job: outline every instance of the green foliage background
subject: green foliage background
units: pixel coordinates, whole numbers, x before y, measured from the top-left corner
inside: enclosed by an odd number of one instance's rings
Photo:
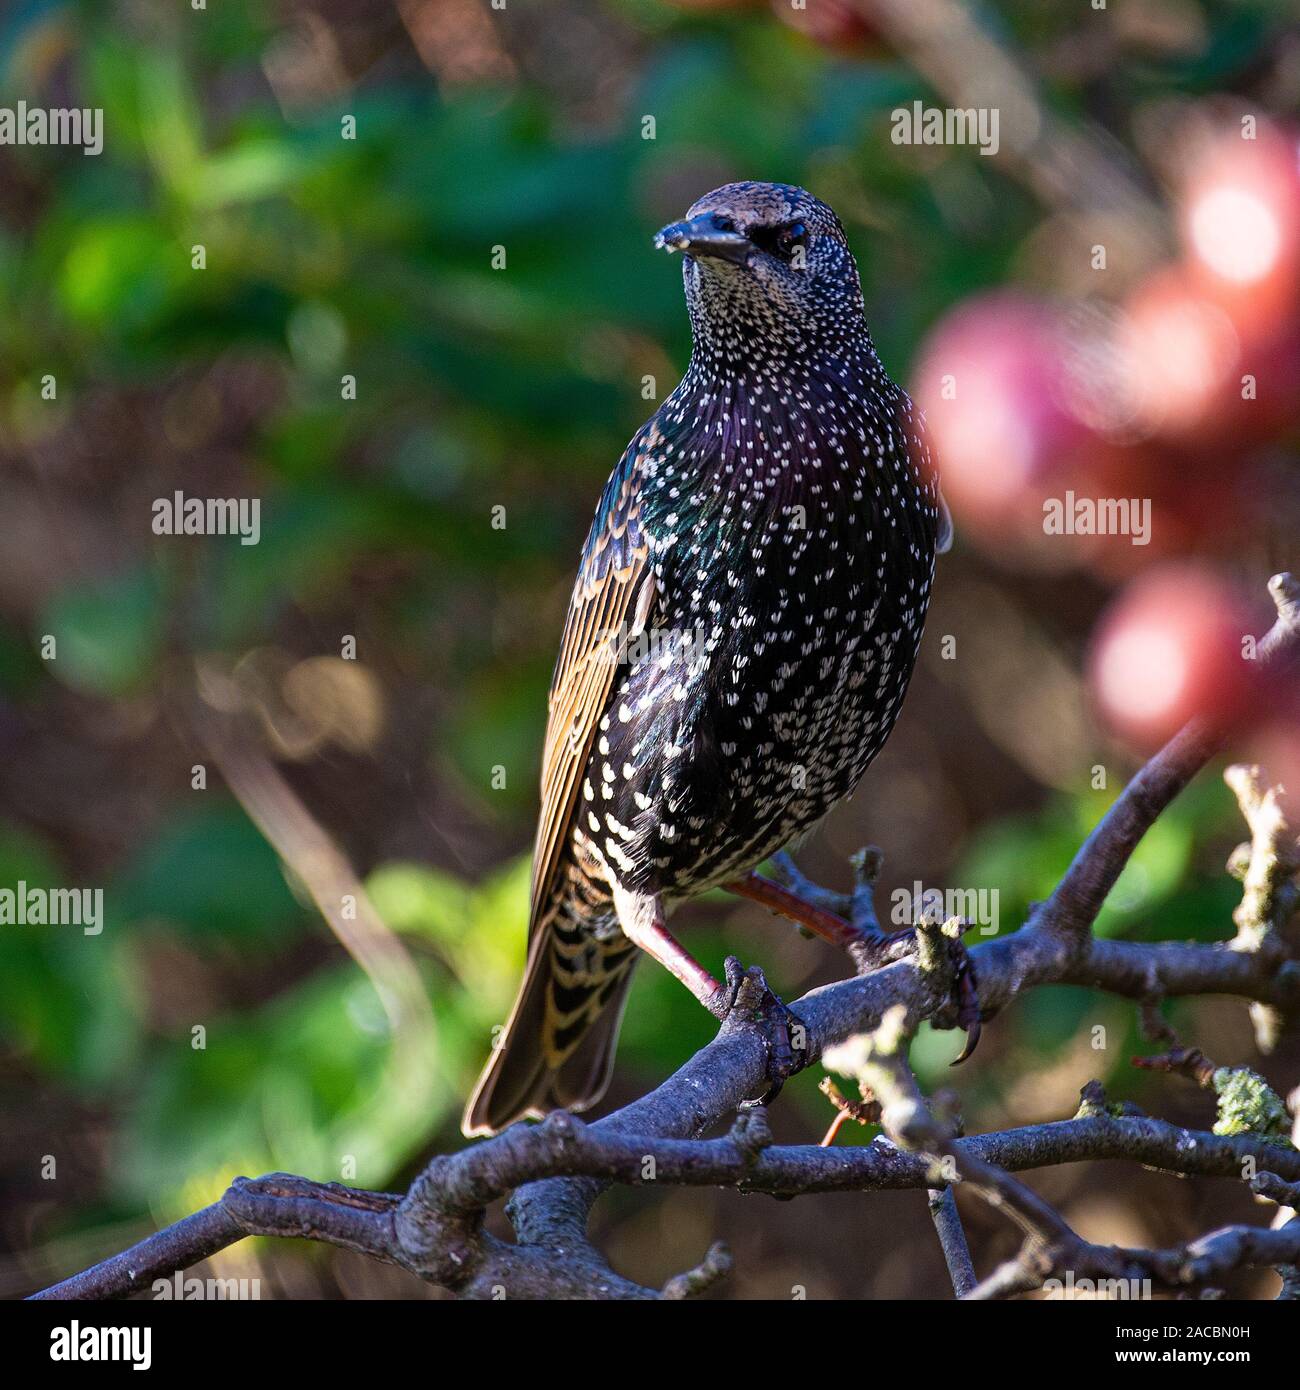
[[[0,885],[103,885],[104,931],[0,928],[0,1067],[9,1295],[66,1272],[123,1230],[174,1218],[217,1195],[234,1174],[282,1169],[361,1184],[391,1188],[454,1133],[461,1101],[510,1002],[522,958],[529,844],[546,689],[570,573],[598,489],[627,438],[684,366],[689,344],[676,264],[650,251],[650,234],[708,187],[736,176],[806,183],[839,208],[858,251],[873,329],[886,362],[905,380],[923,333],[963,296],[1023,276],[1022,246],[1041,215],[1028,194],[969,149],[920,163],[887,141],[889,110],[932,93],[906,61],[869,35],[827,45],[798,32],[766,5],[675,6],[640,0],[510,6],[508,76],[461,83],[430,69],[389,6],[37,2],[0,15],[0,99],[103,107],[105,152],[0,148]],[[352,633],[381,719],[364,747],[328,737],[279,766],[360,873],[377,908],[416,960],[437,1024],[437,1055],[398,1064],[377,994],[218,777],[197,792],[174,698],[200,657],[333,655]],[[963,695],[924,667],[898,759],[883,765],[808,867],[842,883],[845,849],[874,838],[890,852],[888,890],[916,879],[999,889],[1004,932],[1048,889],[1115,790],[1043,785],[968,722],[936,733]],[[960,1082],[972,1128],[1017,1114],[1007,1087],[1025,1067],[1065,1067],[1050,1093],[1058,1114],[1092,1073],[1133,1094],[1131,1011],[1072,990],[1036,993],[1000,1020]],[[1220,865],[1238,831],[1229,795],[1211,779],[1187,797],[1140,849],[1100,927],[1107,933],[1223,937],[1235,894]],[[1060,78],[1045,85],[1059,115],[1132,110],[1153,94],[1197,95],[1239,82],[1277,36],[1282,6],[1196,4],[1208,38],[1194,53],[1141,52],[1101,90]],[[626,1099],[665,1076],[710,1035],[709,1021],[665,974],[644,968],[627,1021],[615,1097]],[[787,998],[839,968],[761,914],[718,898],[687,913],[692,948],[715,967],[727,949],[763,962]],[[993,584],[1038,620],[1071,667],[1105,588],[1087,582],[1071,610],[995,556],[958,553],[952,572]],[[149,504],[174,492],[262,499],[261,544],[152,536]],[[894,842],[892,805],[917,747],[944,762],[947,736],[979,747],[924,804],[948,830]],[[830,1291],[861,1292],[864,1275],[815,1221],[765,1236],[769,1270],[815,1264]],[[1015,3],[984,14],[996,32],[1032,57],[1084,26],[1079,7]],[[623,1257],[670,1263],[677,1247],[620,1196],[606,1218]],[[815,1139],[827,1121],[814,1076],[803,1076],[779,1116],[789,1135]],[[917,1043],[924,1080],[945,1084],[956,1037],[933,1033]],[[599,70],[557,62],[565,23],[589,25]],[[715,1215],[692,1193],[673,1201],[688,1244]],[[1106,1052],[1069,1062],[1079,1030],[1102,1021],[1115,1033]],[[267,77],[293,35],[307,94]],[[1207,1014],[1205,1046],[1242,1048],[1242,1025]],[[347,1291],[324,1254],[257,1257],[316,1262],[319,1292]],[[882,1289],[930,1293],[924,1261]],[[312,87],[311,38],[340,71]],[[1124,764],[1093,730],[1097,759],[1121,776]]]

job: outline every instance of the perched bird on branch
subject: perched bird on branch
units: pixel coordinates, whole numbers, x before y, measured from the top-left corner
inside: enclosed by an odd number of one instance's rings
[[[892,731],[916,660],[936,565],[950,532],[919,413],[881,366],[866,325],[858,273],[841,224],[829,206],[795,186],[745,182],[713,190],[657,235],[656,246],[680,252],[694,344],[687,374],[629,445],[606,485],[583,550],[551,689],[534,860],[527,971],[506,1029],[465,1112],[466,1134],[492,1133],[520,1117],[592,1106],[606,1090],[632,968],[644,951],[658,959],[721,1019],[731,1012],[742,977],[733,960],[721,985],[668,934],[665,921],[674,904],[718,885],[761,901],[846,946],[854,935],[850,926],[753,873],[757,865],[806,832],[853,789]],[[773,1080],[790,1071],[789,1013],[763,986]]]

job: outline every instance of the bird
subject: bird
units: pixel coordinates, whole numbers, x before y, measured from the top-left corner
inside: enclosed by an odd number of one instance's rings
[[[921,414],[883,367],[867,326],[858,269],[841,221],[827,203],[793,184],[746,181],[715,188],[655,236],[655,247],[680,254],[693,349],[683,378],[633,437],[605,485],[584,545],[550,689],[532,873],[527,962],[515,1005],[464,1112],[465,1135],[493,1134],[517,1120],[594,1106],[608,1086],[630,979],[642,954],[654,956],[718,1017],[726,1018],[741,979],[733,958],[721,984],[670,935],[665,922],[675,905],[718,886],[759,899],[820,930],[817,911],[755,873],[760,864],[810,832],[856,786],[895,725],[917,658],[939,555],[951,544],[951,526]]]

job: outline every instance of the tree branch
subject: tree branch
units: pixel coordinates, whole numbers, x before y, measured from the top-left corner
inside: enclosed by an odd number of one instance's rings
[[[510,1246],[481,1230],[486,1206],[517,1188],[564,1188],[567,1180],[583,1178],[641,1187],[706,1186],[784,1197],[817,1192],[915,1190],[934,1186],[933,1159],[880,1140],[862,1147],[774,1146],[762,1111],[743,1113],[727,1136],[715,1139],[680,1140],[623,1135],[559,1111],[537,1126],[518,1125],[498,1137],[432,1161],[404,1197],[315,1183],[282,1174],[236,1181],[220,1201],[95,1267],[35,1296],[39,1298],[100,1298],[128,1295],[251,1234],[320,1240],[395,1264],[465,1295],[487,1296],[498,1286],[509,1297],[535,1295],[539,1276],[552,1296],[602,1283],[608,1296],[655,1296],[610,1272],[583,1237],[575,1249],[568,1237]],[[993,1175],[1080,1161],[1130,1159],[1171,1173],[1239,1178],[1252,1163],[1283,1186],[1300,1182],[1300,1152],[1250,1136],[1224,1136],[1184,1129],[1153,1118],[1100,1113],[952,1141],[965,1182],[998,1186]],[[1045,1220],[1039,1198],[1007,1200],[1028,1220]],[[560,1285],[552,1284],[558,1267],[572,1266]]]
[[[773,1145],[763,1112],[746,1112],[723,1138],[699,1138],[766,1083],[766,1046],[756,1030],[725,1025],[718,1037],[651,1093],[592,1125],[563,1113],[432,1161],[404,1197],[364,1192],[283,1175],[237,1180],[220,1202],[36,1297],[121,1297],[251,1234],[306,1237],[383,1259],[466,1297],[678,1298],[708,1285],[726,1269],[721,1251],[657,1292],[618,1276],[586,1238],[587,1213],[605,1184],[718,1186],[782,1196],[809,1192],[936,1189],[934,1157],[880,1141],[859,1149]],[[1093,940],[1088,929],[1143,833],[1217,748],[1223,734],[1192,725],[1144,766],[1103,818],[1052,895],[1019,931],[971,950],[984,1015],[990,1016],[1024,990],[1045,984],[1085,984],[1146,1003],[1179,994],[1226,993],[1266,1004],[1284,1014],[1300,1006],[1300,966],[1275,950],[1242,949],[1242,944],[1137,943]],[[1166,1171],[1242,1178],[1247,1159],[1285,1185],[1300,1182],[1300,1153],[1250,1135],[1207,1135],[1136,1115],[1114,1115],[1092,1104],[1074,1119],[944,1142],[961,1179],[1017,1217],[1032,1257],[1005,1265],[969,1295],[982,1298],[1023,1288],[1064,1252],[1100,1271],[1119,1259],[1081,1241],[1047,1205],[1009,1175],[1023,1169],[1094,1159],[1131,1159]],[[910,1037],[921,1022],[951,1020],[951,972],[923,931],[917,956],[807,994],[794,1006],[808,1029],[809,1061],[833,1044],[879,1029],[888,1014],[898,1037]],[[1228,1228],[1174,1251],[1123,1252],[1125,1269],[1139,1268],[1169,1284],[1196,1283],[1242,1263],[1300,1264],[1296,1222],[1278,1229]],[[1300,585],[1284,574],[1271,581],[1279,618],[1259,649],[1269,675],[1293,664],[1300,649]],[[482,1229],[485,1208],[507,1194],[518,1242],[505,1243]],[[959,1259],[954,1279],[969,1279]]]

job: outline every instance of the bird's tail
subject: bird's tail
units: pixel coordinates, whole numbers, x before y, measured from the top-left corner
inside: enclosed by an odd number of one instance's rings
[[[575,979],[566,967],[563,949],[548,930],[536,935],[521,987],[504,1031],[473,1092],[462,1119],[462,1132],[468,1136],[493,1134],[522,1118],[539,1118],[555,1108],[582,1112],[600,1100],[609,1083],[618,1035],[637,949],[617,952],[600,977]]]

